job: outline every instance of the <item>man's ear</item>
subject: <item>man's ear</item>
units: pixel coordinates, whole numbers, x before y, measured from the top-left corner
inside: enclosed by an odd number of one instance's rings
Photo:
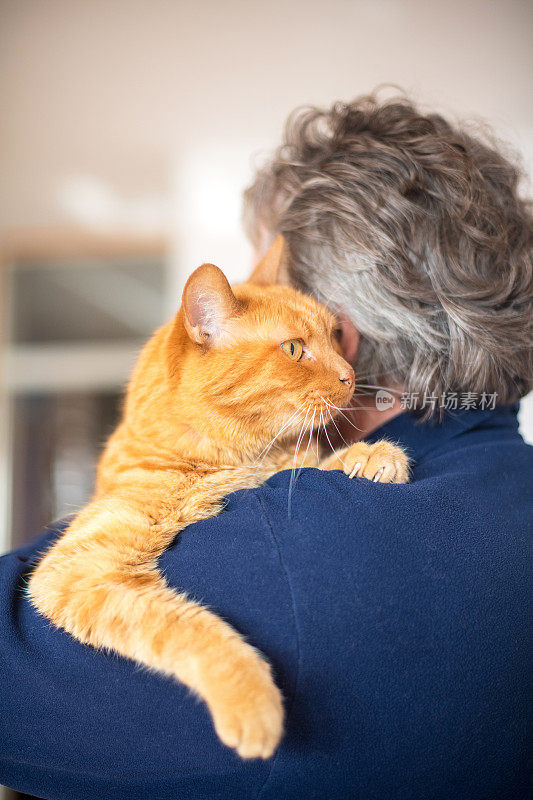
[[[233,293],[227,279],[222,271],[213,264],[203,264],[192,273],[184,288],[182,299],[182,308],[185,329],[192,340],[200,344],[213,344],[223,336],[227,321],[239,315],[242,306]]]
[[[257,285],[265,285],[284,284],[288,283],[288,275],[287,268],[288,254],[286,244],[283,236],[279,235],[267,251],[261,260],[254,269],[249,279],[249,282]]]
[[[341,311],[337,316],[339,334],[339,340],[343,357],[348,363],[353,364],[357,353],[360,339],[360,335],[355,326],[346,314]]]

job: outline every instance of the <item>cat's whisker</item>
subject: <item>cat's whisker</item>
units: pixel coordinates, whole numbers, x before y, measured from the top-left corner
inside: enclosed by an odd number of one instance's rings
[[[322,416],[322,411],[319,412],[322,418],[322,427],[324,428],[324,432],[327,441],[331,449],[332,453],[334,453],[337,457],[341,463],[343,467],[345,466],[344,462],[331,442],[331,440],[327,431],[325,422]]]
[[[356,410],[362,406],[356,405],[351,405],[347,407],[335,407],[340,411],[352,411]],[[369,400],[370,398],[369,396],[365,396],[364,400]]]
[[[313,411],[313,416],[311,421],[309,425],[309,436],[307,446],[302,460],[302,464],[299,469],[297,475],[296,473],[295,481],[297,481],[302,470],[305,464],[306,459],[308,454],[313,435],[314,424],[316,412],[316,407]]]
[[[293,463],[296,462],[301,442],[307,429],[307,421],[311,408],[310,404],[307,409],[305,417],[296,443],[295,450],[294,459]]]
[[[330,408],[332,408],[339,412],[344,419],[356,430],[360,433],[362,433],[362,430],[355,425],[343,412],[341,409],[332,403],[327,401],[328,400],[324,400]],[[356,409],[351,409],[354,410]]]
[[[324,426],[324,432],[327,440],[332,451],[343,465],[343,469],[345,466],[344,461],[340,457],[337,451],[332,444],[328,434],[327,431],[325,424]]]
[[[330,409],[328,407],[327,411],[331,422],[335,428],[340,438],[347,447],[349,446],[336,423]],[[325,399],[324,402],[326,402]]]
[[[391,388],[390,386],[373,385],[361,383],[357,382],[357,388],[359,389],[364,388],[362,389],[378,390],[382,390],[387,391],[393,394],[399,394],[399,395],[403,394],[403,390]]]
[[[345,445],[349,446],[342,434],[336,422],[332,413],[331,414],[331,409],[339,411],[341,410],[333,404],[328,398],[321,398],[327,407],[328,414],[331,422],[335,428],[339,436]],[[352,422],[351,424],[356,427]]]
[[[356,383],[362,382],[366,381],[370,379],[375,379],[375,377],[370,374],[361,373],[356,371]],[[397,370],[385,372],[379,377],[387,380],[388,376],[392,376],[394,383],[398,383],[397,374]],[[401,369],[407,369],[409,365],[405,364]]]
[[[363,433],[363,430],[353,423],[353,421],[349,419],[349,418],[342,410],[338,409],[337,409],[342,417],[360,434]],[[366,407],[367,410],[370,407]],[[363,410],[365,409],[360,409]]]
[[[315,447],[312,448],[313,457],[318,453],[319,441],[321,433],[321,422],[319,417],[317,420],[317,426],[315,431],[314,442]],[[318,455],[316,465],[318,467],[319,460]],[[317,409],[319,411],[321,410]]]
[[[342,410],[347,411],[358,412],[356,411],[376,410],[376,408],[375,404],[370,406],[365,406],[359,405],[346,408],[342,409],[338,409],[339,411]]]
[[[388,370],[381,373],[379,377],[384,379],[388,376],[393,375],[397,378],[398,372],[401,370],[407,370],[410,365],[409,361],[405,360],[397,364],[394,370]],[[358,372],[357,375],[358,379],[363,380],[367,380],[370,378],[375,378],[375,376],[370,373],[362,373]]]
[[[310,427],[308,444],[304,458],[304,462],[307,457],[308,451],[313,439],[315,423],[315,418],[317,410],[315,406],[313,413],[313,418]]]
[[[320,408],[320,422],[318,434],[316,440],[316,448],[317,464],[321,463],[320,462],[319,442],[320,434],[320,427],[325,428],[325,423],[322,408]]]
[[[367,410],[376,409],[375,404],[370,406],[363,406],[359,404],[346,407],[334,407],[339,411],[350,411]],[[371,398],[367,397],[364,399],[368,400]]]
[[[307,429],[307,419],[311,408],[309,404],[307,409],[305,418],[296,443],[292,469],[291,470],[291,475],[289,484],[288,499],[288,517],[290,518],[291,503],[292,491],[294,482],[296,462],[299,450],[304,433]]]
[[[278,438],[290,427],[292,423],[298,415],[303,409],[306,404],[305,400],[291,416],[281,427],[277,434],[274,437],[265,447],[257,457],[255,464],[257,464],[261,458],[263,461],[264,459]]]
[[[325,433],[325,423],[322,408],[320,408],[320,419],[318,432],[317,441],[317,446],[318,444],[318,439],[320,435],[320,431],[322,427],[323,428]],[[317,456],[318,454],[318,449],[317,451]]]
[[[289,492],[292,485],[297,458],[301,442],[307,429],[307,419],[309,415],[310,409],[310,404],[306,410],[306,414],[304,419],[298,436],[296,441],[295,446],[293,461],[290,487],[289,488]]]

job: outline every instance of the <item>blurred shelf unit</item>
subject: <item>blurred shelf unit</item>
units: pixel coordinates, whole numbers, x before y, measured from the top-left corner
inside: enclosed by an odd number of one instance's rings
[[[89,497],[94,480],[94,466],[103,443],[117,421],[123,389],[139,351],[151,332],[164,321],[169,272],[165,237],[98,235],[78,230],[59,230],[19,231],[3,238],[0,251],[0,347],[2,374],[0,398],[0,552],[23,543],[55,519],[77,510]]]

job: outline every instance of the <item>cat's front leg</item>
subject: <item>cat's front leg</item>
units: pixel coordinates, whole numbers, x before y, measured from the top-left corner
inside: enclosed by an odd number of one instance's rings
[[[281,739],[283,724],[282,697],[273,680],[268,662],[228,624],[211,611],[170,588],[158,571],[157,560],[184,522],[177,521],[175,527],[155,524],[142,510],[118,497],[108,496],[88,505],[71,524],[66,532],[47,552],[30,577],[28,591],[33,606],[58,627],[63,628],[81,642],[117,653],[181,681],[204,699],[213,717],[216,730],[223,742],[233,748],[244,758],[270,758]],[[197,490],[195,499],[181,509],[194,519],[204,518],[212,512],[204,496],[203,507]]]
[[[270,666],[256,650],[235,634],[233,638],[222,637],[218,646],[214,640],[217,635],[215,631],[205,631],[211,640],[205,659],[199,659],[194,683],[189,684],[201,695],[209,707],[217,734],[224,744],[235,749],[242,758],[270,758],[282,738],[284,713],[281,693],[274,683]]]
[[[363,477],[375,482],[396,483],[406,483],[409,479],[409,462],[405,453],[400,447],[385,440],[372,444],[358,442],[333,454],[320,463],[320,469],[329,470],[335,470],[342,469],[350,478],[357,477]]]

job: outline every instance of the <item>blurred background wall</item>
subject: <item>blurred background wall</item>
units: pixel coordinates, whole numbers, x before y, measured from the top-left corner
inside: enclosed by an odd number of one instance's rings
[[[242,0],[0,0],[0,227],[2,306],[1,335],[3,382],[0,397],[1,449],[0,453],[1,549],[18,543],[54,517],[77,509],[90,489],[97,450],[117,417],[122,387],[142,341],[155,326],[177,308],[184,279],[201,261],[214,261],[235,281],[246,276],[252,256],[240,228],[241,193],[261,153],[278,144],[286,115],[297,105],[349,99],[386,81],[400,85],[420,101],[453,117],[484,118],[521,154],[530,172],[533,164],[533,4],[528,0],[309,0],[254,2]],[[531,400],[524,404],[522,425],[533,439]]]

